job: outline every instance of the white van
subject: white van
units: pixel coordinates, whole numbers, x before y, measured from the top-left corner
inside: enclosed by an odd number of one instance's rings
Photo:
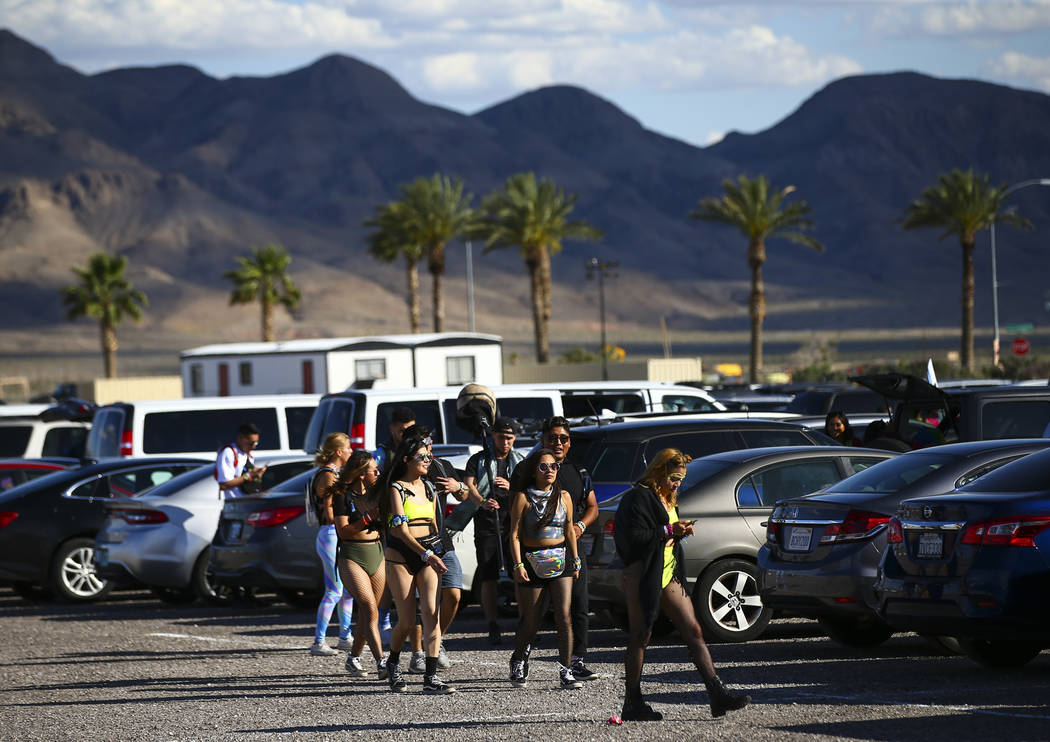
[[[307,427],[320,399],[320,395],[267,395],[261,396],[207,397],[116,403],[97,408],[84,455],[91,458],[185,455],[213,456],[223,446],[233,441],[241,423],[253,423],[260,429],[260,444],[254,453],[259,456],[291,455],[301,452]]]
[[[667,382],[645,381],[627,381],[558,382],[509,385],[541,390],[555,390],[560,393],[565,417],[578,418],[601,415],[605,412],[621,414],[660,412],[722,412],[728,409],[702,389]]]
[[[90,423],[65,420],[46,422],[37,418],[13,418],[2,417],[0,421],[0,458],[37,458],[46,457],[79,458],[84,457],[85,443],[91,427]]]
[[[309,453],[316,451],[327,435],[335,431],[349,434],[352,448],[374,451],[389,437],[389,427],[393,411],[404,406],[413,410],[417,422],[431,428],[436,453],[445,457],[466,454],[479,448],[472,434],[456,425],[456,403],[461,387],[374,389],[351,390],[325,395],[319,403],[305,436],[304,449]],[[561,394],[555,389],[539,390],[526,385],[498,385],[490,387],[496,399],[500,414],[515,418],[528,432],[548,417],[563,414]],[[521,445],[532,444],[523,436]]]

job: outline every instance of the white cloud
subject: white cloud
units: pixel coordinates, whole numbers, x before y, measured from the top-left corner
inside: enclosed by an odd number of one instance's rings
[[[988,72],[992,75],[1010,80],[1025,86],[1050,92],[1050,57],[1036,57],[1015,52],[1005,52],[997,59],[993,60],[987,67]]]
[[[875,29],[899,35],[927,34],[936,37],[969,36],[987,36],[991,34],[1010,34],[1025,33],[1038,29],[1050,28],[1050,0],[961,0],[954,2],[927,0],[908,0],[898,3],[886,2],[873,23]]]

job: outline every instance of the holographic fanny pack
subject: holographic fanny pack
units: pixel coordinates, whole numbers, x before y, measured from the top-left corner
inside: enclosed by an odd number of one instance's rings
[[[525,555],[537,577],[544,579],[549,579],[559,576],[564,572],[566,561],[566,550],[563,546],[529,551]]]

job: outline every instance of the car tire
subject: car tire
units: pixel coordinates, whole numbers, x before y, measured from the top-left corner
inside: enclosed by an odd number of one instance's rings
[[[210,564],[210,547],[206,547],[200,554],[195,562],[191,578],[191,588],[197,598],[212,605],[221,606],[229,605],[233,599],[233,589],[227,586],[219,585],[214,582]]]
[[[695,611],[707,641],[734,642],[750,641],[761,635],[770,621],[772,610],[762,604],[758,589],[756,565],[743,559],[725,559],[714,563],[700,576],[693,597]]]
[[[112,590],[113,583],[101,577],[98,573],[95,561],[95,543],[93,539],[81,537],[64,542],[57,548],[52,558],[49,579],[49,590],[62,600],[78,603],[89,602],[103,598]]]
[[[968,639],[960,639],[959,642],[964,652],[969,658],[986,667],[999,668],[1011,668],[1023,666],[1040,654],[1045,645],[1039,643],[1020,641]]]
[[[186,605],[193,602],[198,598],[192,587],[180,588],[154,586],[150,588],[153,595],[161,601],[171,605]]]
[[[873,647],[881,644],[891,637],[894,632],[892,628],[880,619],[873,617],[855,618],[833,617],[823,617],[817,620],[825,632],[834,642],[847,647]]]

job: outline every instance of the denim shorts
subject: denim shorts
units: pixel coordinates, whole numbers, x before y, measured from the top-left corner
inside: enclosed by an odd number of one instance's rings
[[[463,576],[462,567],[455,552],[451,551],[441,555],[441,559],[449,570],[440,576],[440,588],[462,588]]]

